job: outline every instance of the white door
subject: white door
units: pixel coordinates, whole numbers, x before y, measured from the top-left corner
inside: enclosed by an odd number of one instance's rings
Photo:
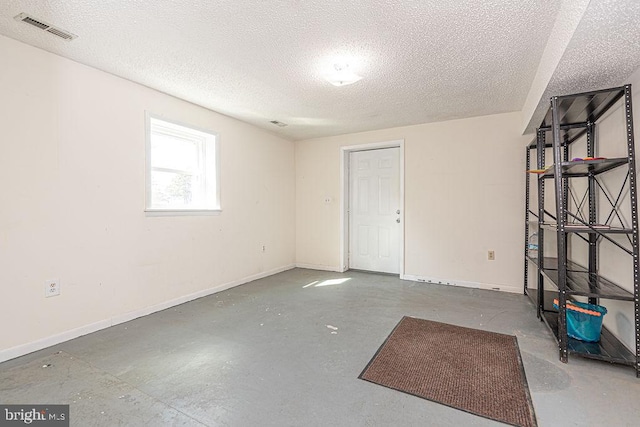
[[[400,147],[350,152],[349,170],[349,268],[356,269],[399,274],[400,269],[399,262],[400,226]]]

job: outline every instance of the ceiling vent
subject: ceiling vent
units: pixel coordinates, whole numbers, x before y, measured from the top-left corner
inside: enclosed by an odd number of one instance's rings
[[[43,21],[30,16],[25,13],[21,13],[14,18],[16,21],[20,21],[33,26],[56,36],[65,40],[69,41],[77,38],[77,35],[71,33],[49,24]]]
[[[287,124],[276,120],[271,121],[269,122],[279,127],[284,127],[288,126]]]

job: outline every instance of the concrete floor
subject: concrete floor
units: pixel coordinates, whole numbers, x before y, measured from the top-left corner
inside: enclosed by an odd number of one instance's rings
[[[537,416],[540,426],[637,426],[640,422],[640,382],[631,368],[573,357],[567,365],[558,361],[554,340],[544,325],[536,319],[533,304],[522,295],[402,281],[394,277],[360,272],[334,273],[295,269],[82,337],[0,364],[0,403],[70,403],[72,426],[162,425],[255,426],[496,426],[502,424],[360,380],[357,377],[402,316],[407,315],[517,336]]]

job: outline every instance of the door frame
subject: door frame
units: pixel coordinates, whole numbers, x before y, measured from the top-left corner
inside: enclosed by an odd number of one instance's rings
[[[404,139],[388,141],[346,146],[341,147],[340,166],[340,183],[341,187],[340,208],[341,215],[340,218],[340,256],[342,272],[349,270],[349,224],[350,184],[349,157],[351,152],[390,148],[400,148],[400,166],[399,170],[400,192],[400,219],[399,252],[399,275],[400,279],[404,279],[404,238],[405,232],[404,185]]]

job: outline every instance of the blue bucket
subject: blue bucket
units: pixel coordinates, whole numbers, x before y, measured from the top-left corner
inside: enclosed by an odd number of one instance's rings
[[[567,318],[567,335],[572,338],[587,342],[598,342],[600,339],[603,317],[607,313],[607,309],[603,306],[573,301],[567,301],[566,320]],[[558,300],[554,299],[554,308],[558,309]]]

